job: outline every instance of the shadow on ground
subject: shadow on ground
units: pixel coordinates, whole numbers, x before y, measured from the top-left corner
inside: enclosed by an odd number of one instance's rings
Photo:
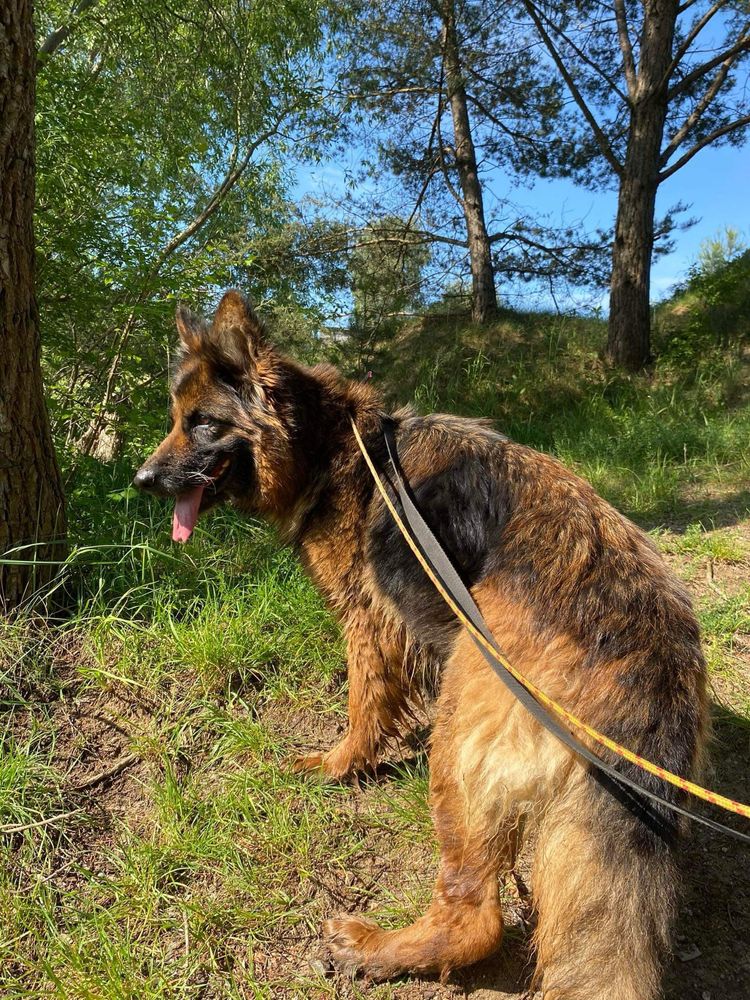
[[[746,1000],[750,993],[750,847],[696,825],[681,860],[686,889],[677,930],[674,961],[666,975],[665,1000]],[[713,772],[706,782],[731,798],[750,803],[750,726],[747,720],[715,704],[714,711]],[[750,824],[738,817],[715,810],[712,814],[721,821],[747,832]]]
[[[680,504],[679,514],[668,517],[661,516],[632,518],[646,531],[667,525],[671,531],[679,534],[684,533],[688,526],[699,522],[707,529],[720,529],[734,526],[747,520],[750,515],[750,491],[742,489],[720,498],[708,498]]]

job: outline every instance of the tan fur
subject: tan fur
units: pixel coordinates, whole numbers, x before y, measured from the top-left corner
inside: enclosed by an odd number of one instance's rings
[[[630,857],[624,866],[603,855],[603,845],[587,818],[590,802],[581,770],[574,771],[543,817],[534,862],[533,889],[539,920],[535,935],[538,965],[537,974],[545,1000],[649,1000],[658,996],[662,959],[669,946],[670,919],[673,915],[676,878],[671,859],[664,857],[660,862],[671,888],[671,898],[657,900],[660,919],[650,920],[644,902],[649,893],[664,893],[663,879],[654,880],[653,862],[641,865],[637,858]]]

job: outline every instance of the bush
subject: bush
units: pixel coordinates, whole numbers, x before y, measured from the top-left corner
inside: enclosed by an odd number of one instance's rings
[[[725,233],[702,243],[697,261],[690,270],[687,281],[666,305],[657,311],[655,338],[661,354],[679,362],[690,362],[705,355],[715,348],[724,349],[742,344],[750,331],[750,255],[735,230],[727,229]]]

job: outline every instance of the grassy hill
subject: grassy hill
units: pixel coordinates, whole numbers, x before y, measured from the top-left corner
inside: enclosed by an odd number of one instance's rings
[[[134,459],[115,465],[81,464],[70,479],[73,550],[68,584],[77,613],[52,627],[30,614],[0,630],[0,697],[5,719],[0,767],[0,993],[6,998],[55,997],[67,1000],[363,997],[420,1000],[470,994],[477,1000],[521,996],[528,972],[526,904],[515,881],[503,888],[509,931],[501,958],[455,975],[449,985],[408,980],[379,986],[351,983],[331,973],[317,935],[322,918],[344,910],[365,910],[394,925],[415,917],[428,900],[436,860],[427,809],[423,729],[392,750],[389,766],[357,787],[326,786],[294,775],[288,763],[296,752],[330,746],[345,724],[345,665],[339,631],[289,552],[280,549],[268,528],[221,511],[200,522],[191,544],[179,550],[169,543],[170,510],[126,491]],[[401,331],[374,367],[374,378],[392,401],[494,418],[506,434],[560,456],[652,534],[697,600],[711,666],[716,725],[714,785],[747,802],[750,740],[750,414],[746,357],[738,347],[715,342],[691,353],[662,333],[663,356],[650,375],[632,379],[606,370],[597,356],[604,332],[598,321],[508,312],[486,331],[456,319],[426,317]],[[689,886],[667,995],[671,1000],[744,999],[750,934],[750,878],[743,851],[697,831],[684,860]],[[676,301],[659,315],[660,330],[695,310]]]
[[[383,381],[392,400],[413,400],[420,410],[444,409],[472,416],[491,416],[503,431],[521,442],[554,453],[590,481],[605,497],[634,519],[647,526],[704,518],[706,525],[721,522],[723,507],[746,503],[750,454],[749,361],[742,347],[707,346],[688,359],[666,350],[650,375],[633,378],[605,367],[598,356],[607,334],[603,321],[509,311],[495,325],[481,329],[459,320],[442,323],[433,316],[406,329],[390,346],[382,367]]]
[[[750,338],[750,249],[728,260],[706,261],[702,267],[696,267],[691,275],[674,293],[669,299],[658,307],[655,313],[657,346],[673,355],[688,359],[715,346],[746,343]]]

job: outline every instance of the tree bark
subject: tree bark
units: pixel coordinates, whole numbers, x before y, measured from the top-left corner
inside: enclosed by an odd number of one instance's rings
[[[651,0],[645,7],[638,75],[631,94],[627,150],[619,185],[618,206],[613,249],[607,358],[614,364],[634,372],[641,370],[651,360],[650,319],[650,273],[653,250],[655,202],[658,187],[662,139],[668,106],[668,79],[678,7],[676,0]]]
[[[463,80],[455,21],[455,8],[453,0],[445,0],[442,6],[442,16],[444,27],[444,60],[447,89],[453,124],[456,164],[462,196],[462,206],[465,219],[472,277],[472,320],[483,324],[497,315],[497,300],[489,237],[485,220],[481,182],[479,178],[476,152],[472,136],[466,93]]]
[[[19,561],[0,565],[0,610],[11,610],[44,583],[55,566],[46,565],[60,556],[60,542],[65,532],[64,491],[51,437],[41,378],[39,321],[35,293],[35,269],[33,219],[35,184],[35,144],[34,121],[36,51],[34,41],[32,0],[11,0],[0,7],[0,330],[2,357],[0,364],[0,556],[19,545],[33,546],[8,557]],[[41,561],[36,565],[22,565],[20,561]]]

